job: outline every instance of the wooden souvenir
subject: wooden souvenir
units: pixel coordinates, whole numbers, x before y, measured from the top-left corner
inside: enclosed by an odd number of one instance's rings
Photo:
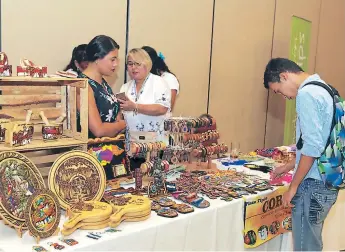
[[[63,131],[63,125],[61,122],[60,124],[48,125],[42,125],[42,136],[44,141],[48,141],[60,139],[62,137]]]
[[[110,218],[110,221],[114,223],[118,223],[120,221],[121,217],[127,214],[131,214],[135,215],[135,213],[150,212],[151,208],[151,202],[147,197],[135,195],[124,195],[126,196],[118,197],[113,197],[115,198],[109,200],[108,202],[112,205],[113,209],[113,213],[114,212]]]
[[[105,228],[109,226],[109,218],[101,221],[90,223],[84,222],[80,222],[76,225],[71,228],[62,227],[64,228],[61,230],[61,234],[65,236],[69,236],[70,235],[78,229],[90,230],[94,230],[101,229]]]
[[[118,222],[109,222],[109,227],[114,228],[120,225],[122,221],[129,222],[137,222],[147,220],[151,215],[151,210],[149,213],[142,216],[133,217],[123,216],[121,218]]]
[[[67,209],[66,214],[69,218],[63,225],[64,229],[70,229],[76,226],[79,222],[83,221],[85,223],[96,222],[103,221],[109,218],[109,217],[112,213],[112,206],[104,202],[92,201],[90,202],[81,202]]]
[[[162,208],[157,211],[157,215],[160,216],[169,218],[173,218],[178,216],[178,214],[176,210],[168,208]]]
[[[171,208],[176,210],[179,213],[185,214],[189,213],[194,212],[194,208],[192,206],[185,204],[175,204],[171,206]]]
[[[26,208],[25,215],[26,224],[31,234],[31,235],[35,237],[37,244],[41,238],[46,238],[58,234],[59,230],[58,226],[60,222],[61,213],[60,206],[59,202],[55,194],[48,189],[39,189],[34,192],[28,200]]]
[[[34,131],[34,125],[21,122],[11,122],[8,127],[8,131],[6,134],[5,140],[8,145],[12,147],[21,146],[23,146],[31,143],[33,137]]]
[[[54,163],[49,173],[48,182],[49,187],[57,196],[60,202],[62,208],[66,209],[69,206],[71,206],[81,201],[98,201],[102,198],[106,185],[106,179],[104,169],[95,157],[86,152],[75,150],[66,153],[58,157]]]
[[[167,194],[167,188],[166,190],[165,180],[164,182],[163,180],[162,185],[160,185],[154,182],[149,182],[148,187],[148,196],[149,198],[153,198],[159,196],[163,196]]]
[[[22,230],[27,228],[25,217],[26,208],[29,197],[38,189],[42,189],[45,187],[43,179],[36,166],[25,156],[19,153],[10,151],[0,152],[0,216],[8,225],[15,228],[20,236]]]
[[[8,129],[8,125],[9,127],[10,120],[6,119],[0,119],[0,142],[5,142],[6,138],[6,132]]]

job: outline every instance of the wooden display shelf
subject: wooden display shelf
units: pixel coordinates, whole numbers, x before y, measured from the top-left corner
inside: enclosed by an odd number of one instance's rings
[[[30,144],[29,144],[22,146],[12,147],[4,143],[0,144],[0,152],[3,151],[15,151],[36,150],[43,150],[47,149],[64,147],[73,146],[77,146],[85,144],[86,145],[84,142],[79,140],[64,136],[61,139],[53,141],[49,141],[45,142],[42,139],[42,135],[41,137],[37,136],[34,136]]]
[[[28,85],[29,81],[29,85],[46,86],[51,86],[55,85],[57,86],[68,85],[81,88],[85,88],[86,86],[85,79],[77,78],[54,77],[38,78],[34,78],[29,76],[25,77],[17,77],[15,76],[11,77],[0,77],[0,86],[5,84],[8,85]]]
[[[6,134],[11,132],[11,125],[25,123],[27,109],[32,111],[30,123],[34,125],[34,132],[42,132],[42,120],[39,114],[42,111],[48,120],[52,123],[63,114],[66,114],[66,118],[63,123],[63,134],[69,139],[63,139],[52,143],[34,140],[27,146],[13,147],[12,150],[43,148],[50,148],[56,146],[65,146],[82,144],[86,144],[88,140],[88,86],[87,79],[75,78],[56,78],[8,77],[0,77],[0,119],[9,119],[12,124],[7,126],[10,128],[6,130]],[[80,102],[80,118],[81,132],[77,132],[77,93],[79,94]],[[11,150],[6,146],[0,146],[0,150]],[[7,145],[10,141],[6,140]]]

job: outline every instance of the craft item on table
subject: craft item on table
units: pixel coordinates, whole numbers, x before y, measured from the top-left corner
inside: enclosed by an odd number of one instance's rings
[[[231,159],[223,159],[220,161],[222,165],[227,167],[228,166],[242,166],[246,163],[248,162],[245,160],[240,160],[242,159],[237,160]]]
[[[20,62],[20,66],[17,66],[17,76],[22,76],[41,77],[47,77],[47,67],[43,67],[35,65],[33,62],[27,59],[21,59]]]
[[[88,152],[97,158],[103,167],[105,171],[107,180],[129,176],[130,172],[130,162],[126,151],[124,135],[122,134],[114,138],[105,138],[88,139]]]
[[[21,236],[22,230],[27,228],[27,224],[25,218],[25,212],[29,198],[36,190],[45,188],[43,178],[37,167],[25,156],[21,153],[9,151],[0,152],[0,218],[7,224],[17,230],[19,236]]]
[[[196,193],[189,193],[191,194],[180,192],[182,191],[178,191],[172,194],[174,198],[175,198],[182,201],[182,202],[190,204],[193,206],[197,208],[208,208],[210,205],[209,201],[205,200],[203,197],[199,197]]]
[[[165,180],[166,176],[164,168],[162,165],[162,161],[161,159],[157,159],[154,163],[153,167],[150,171],[149,176],[153,177],[153,182],[151,181],[148,186],[148,197],[151,198],[162,195],[166,195],[166,189]]]
[[[256,152],[259,155],[264,157],[273,158],[274,160],[278,160],[282,159],[283,152],[276,148],[268,148],[266,149],[257,149]]]
[[[70,78],[76,78],[78,77],[78,73],[70,69],[66,71],[56,71],[56,75],[63,77]]]
[[[157,198],[152,198],[152,201],[157,203],[163,207],[170,207],[175,204],[176,204],[176,202],[166,197],[155,197]]]
[[[169,163],[174,164],[182,163],[191,161],[190,160],[190,155],[192,150],[191,148],[179,149],[178,149],[170,147],[166,149],[163,154],[163,160],[166,160],[168,164],[167,163],[168,167],[167,167],[169,170]]]
[[[143,175],[140,168],[136,168],[134,172],[135,182],[135,188],[136,190],[140,190],[142,187],[142,185]]]
[[[33,124],[30,124],[31,114],[32,116],[32,110],[27,110],[26,119],[24,123],[22,122],[12,122],[8,124],[8,132],[5,137],[5,141],[11,145],[9,146],[23,146],[28,144],[31,143],[33,136],[34,132],[34,128]]]
[[[47,252],[49,251],[44,248],[45,247],[39,246],[33,246],[32,249],[33,252]]]
[[[136,191],[133,187],[125,189],[123,188],[111,189],[104,192],[103,199],[108,202],[109,201],[116,197],[122,196],[130,194],[134,194]]]
[[[214,121],[213,117],[208,115],[209,116],[202,116],[198,118],[192,118],[174,117],[170,117],[170,118],[165,120],[164,123],[164,130],[168,132],[179,133],[184,133],[191,132],[193,128],[209,127],[209,126],[213,125]]]
[[[78,229],[101,229],[107,227],[109,223],[109,219],[113,211],[112,206],[107,203],[103,202],[94,201],[90,201],[86,202],[80,202],[66,209],[66,215],[70,218],[63,224],[63,228],[61,232],[64,236],[68,236]]]
[[[158,202],[152,201],[151,204],[151,211],[156,211],[162,208],[162,207]]]
[[[274,177],[273,171],[271,171],[270,174],[270,185],[275,186],[283,185],[287,185],[287,184],[291,183],[292,179],[293,179],[293,175],[290,173],[286,173],[279,176]]]
[[[79,244],[79,242],[73,239],[68,239],[60,238],[59,240],[64,243],[70,246],[73,246]]]
[[[9,119],[0,119],[0,142],[5,142],[6,138],[6,133],[8,125],[9,127],[10,121]]]
[[[240,154],[238,157],[239,160],[244,160],[248,162],[252,162],[262,160],[263,158],[257,155],[256,152],[251,152],[247,154]]]
[[[265,165],[270,166],[270,167],[274,166],[276,161],[270,158],[265,158],[263,161]]]
[[[177,188],[176,183],[172,182],[167,182],[169,181],[165,182],[168,194],[169,193],[177,191]]]
[[[110,218],[109,226],[114,228],[118,226],[122,221],[140,221],[145,220],[149,218],[151,213],[151,201],[147,197],[135,195],[124,195],[126,196],[116,197],[112,199],[106,199],[113,208],[113,213]]]
[[[55,194],[48,189],[36,189],[34,193],[30,197],[27,202],[26,208],[25,215],[26,224],[29,230],[31,235],[34,236],[37,242],[38,243],[41,238],[46,238],[58,234],[59,230],[60,216],[61,218],[60,206],[59,202]]]
[[[66,247],[57,243],[48,242],[47,244],[50,246],[54,247],[53,248],[57,250],[61,250],[65,248]]]
[[[116,189],[120,189],[124,186],[132,185],[135,184],[135,180],[134,178],[126,177],[121,177],[123,178],[119,178],[106,181],[106,191],[109,190]],[[132,187],[133,191],[135,190]]]
[[[99,238],[95,236],[89,234],[87,235],[86,236],[86,237],[96,240],[100,239]]]
[[[102,198],[106,185],[106,179],[104,169],[95,157],[83,151],[74,150],[61,155],[57,158],[49,172],[48,181],[49,188],[56,194],[60,202],[62,208],[64,209],[81,201],[98,201]]]
[[[131,142],[130,145],[130,150],[133,155],[137,155],[140,153],[153,152],[151,151],[156,152],[162,150],[163,150],[167,147],[165,143],[161,141],[157,142],[149,142],[145,143],[137,142]]]
[[[44,125],[42,125],[42,136],[44,141],[48,141],[60,139],[62,137],[63,131],[63,125],[62,123],[66,116],[66,114],[64,113],[58,118],[57,118],[55,122],[51,124],[45,116],[43,111],[39,111],[41,112],[39,114],[44,123]]]
[[[178,216],[178,214],[176,210],[166,207],[167,208],[161,208],[158,210],[157,211],[157,215],[160,216],[169,218],[173,218]]]
[[[268,173],[268,172],[272,171],[272,167],[268,166],[260,165],[249,163],[248,164],[244,164],[244,167],[248,168],[252,170],[256,170],[260,171],[264,173]]]
[[[185,204],[175,204],[170,207],[175,210],[179,213],[185,214],[189,213],[194,212],[194,208],[192,206]]]
[[[12,76],[12,65],[9,65],[8,63],[8,59],[7,55],[3,52],[0,52],[0,77],[8,77]]]
[[[101,238],[102,236],[98,234],[93,232],[89,232],[89,235],[93,236],[97,238]]]
[[[199,147],[194,151],[192,153],[195,157],[199,158],[203,158],[205,157],[214,155],[219,154],[223,154],[228,152],[228,146],[224,144],[214,144],[210,146],[205,146]]]
[[[207,132],[192,134],[184,134],[183,137],[183,141],[185,142],[192,141],[199,142],[203,142],[210,141],[210,140],[214,141],[220,138],[220,135],[218,131],[214,130],[208,130]]]
[[[244,195],[251,193],[256,193],[256,191],[260,191],[263,189],[271,189],[272,187],[268,184],[268,180],[265,180],[257,176],[251,175],[246,174],[234,171],[219,171],[219,172],[207,175],[199,178],[201,185],[198,190],[212,199],[220,197],[229,201],[228,197],[236,198],[240,198]]]

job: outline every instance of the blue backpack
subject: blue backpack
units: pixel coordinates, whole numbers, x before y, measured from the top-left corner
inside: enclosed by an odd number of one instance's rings
[[[345,172],[345,117],[344,112],[345,102],[343,98],[339,94],[337,90],[331,86],[320,82],[311,82],[304,85],[304,87],[308,85],[316,85],[322,87],[326,89],[333,99],[333,103],[334,111],[330,134],[324,150],[320,157],[317,160],[319,171],[324,182],[326,187],[332,190],[336,190],[345,188],[344,174]],[[300,150],[303,146],[302,132],[296,146]]]

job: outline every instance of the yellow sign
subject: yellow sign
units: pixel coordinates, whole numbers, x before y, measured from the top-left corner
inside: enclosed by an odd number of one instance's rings
[[[284,208],[282,204],[282,198],[283,194],[287,189],[289,187],[281,187],[274,191],[261,196],[251,197],[245,200],[245,217],[244,238],[245,248],[255,248],[275,237],[280,234],[291,231],[292,227],[291,212],[291,208]]]

